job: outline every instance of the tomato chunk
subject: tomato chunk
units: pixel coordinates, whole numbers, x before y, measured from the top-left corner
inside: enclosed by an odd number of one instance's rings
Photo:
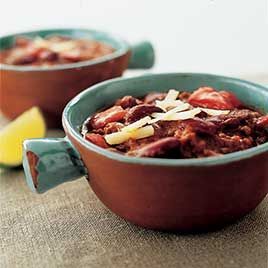
[[[241,103],[233,93],[225,91],[217,91],[214,89],[210,87],[201,87],[193,93],[191,95],[188,100],[188,101],[191,105],[196,106],[207,108],[216,109],[233,109],[238,107],[242,104]]]
[[[123,119],[126,113],[126,111],[120,106],[113,106],[113,107],[97,114],[91,119],[91,124],[93,128],[97,129],[102,128],[107,124],[113,122],[117,122]]]
[[[104,138],[99,134],[91,133],[87,133],[85,136],[86,140],[87,140],[98,146],[102,147],[103,148],[107,148],[109,147]]]
[[[232,93],[227,91],[220,91],[219,94],[225,98],[225,100],[229,102],[233,107],[234,108],[236,108],[242,105],[241,101]]]

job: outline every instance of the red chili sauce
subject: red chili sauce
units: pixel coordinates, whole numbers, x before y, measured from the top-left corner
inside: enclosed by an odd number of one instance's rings
[[[126,96],[116,101],[113,106],[95,114],[87,119],[83,124],[81,133],[86,140],[108,150],[131,156],[180,159],[185,158],[200,158],[221,155],[244,150],[268,142],[268,116],[245,106],[234,94],[228,91],[217,91],[210,87],[201,87],[192,93],[175,91],[167,93],[150,93],[140,99],[132,96]]]

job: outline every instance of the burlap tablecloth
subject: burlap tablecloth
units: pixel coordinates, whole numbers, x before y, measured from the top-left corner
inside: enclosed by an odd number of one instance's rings
[[[221,267],[268,268],[268,201],[267,197],[255,211],[237,222],[218,231],[194,235],[158,232],[142,229],[123,220],[112,213],[98,200],[84,179],[63,185],[43,195],[37,195],[30,192],[26,185],[22,169],[0,171],[0,267],[108,267],[187,267],[197,267],[212,268]],[[4,125],[4,119],[0,117],[0,126]]]

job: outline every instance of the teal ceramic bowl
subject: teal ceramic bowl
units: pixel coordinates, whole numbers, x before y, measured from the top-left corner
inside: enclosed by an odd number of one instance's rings
[[[5,36],[0,38],[0,50],[8,48],[12,46],[16,37],[21,36],[34,37],[39,36],[44,37],[54,35],[61,35],[73,38],[92,39],[111,45],[115,50],[113,53],[96,59],[69,64],[64,64],[46,67],[44,66],[19,66],[0,64],[0,74],[1,78],[0,89],[1,100],[0,104],[0,108],[4,115],[11,119],[15,118],[23,112],[33,106],[39,106],[42,110],[49,127],[56,127],[61,125],[61,116],[63,109],[67,102],[80,92],[92,85],[105,80],[120,76],[127,68],[136,69],[146,69],[152,67],[154,63],[154,51],[152,45],[147,41],[132,45],[121,39],[111,34],[99,31],[86,29],[51,29],[26,32]]]
[[[152,91],[157,91],[161,92],[171,88],[192,91],[201,86],[211,86],[220,90],[224,89],[232,91],[246,104],[268,113],[268,91],[266,87],[238,79],[206,74],[175,73],[171,74],[160,74],[121,79],[113,79],[94,86],[81,93],[68,104],[63,113],[63,124],[67,137],[63,139],[47,139],[29,140],[24,142],[24,168],[28,184],[33,191],[41,193],[63,182],[86,176],[93,190],[101,201],[115,213],[123,218],[141,226],[148,228],[166,230],[180,230],[184,231],[206,229],[225,224],[239,218],[253,210],[264,198],[268,191],[268,143],[249,149],[221,156],[198,159],[160,159],[129,157],[108,151],[92,144],[83,139],[79,132],[80,127],[86,118],[101,108],[112,104],[116,99],[126,95],[141,96]]]

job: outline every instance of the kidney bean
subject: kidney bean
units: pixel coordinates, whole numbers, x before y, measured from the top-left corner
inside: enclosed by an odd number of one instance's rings
[[[252,133],[252,130],[249,126],[245,125],[244,126],[240,126],[239,129],[241,132],[248,136]]]
[[[77,62],[81,60],[81,51],[78,49],[74,49],[69,51],[64,51],[60,53],[59,54],[60,57],[66,60],[73,62]]]
[[[212,122],[207,121],[196,117],[196,118],[185,120],[182,123],[182,125],[186,126],[191,127],[191,129],[195,132],[200,133],[204,133],[212,135],[217,131],[217,125],[216,125]]]
[[[236,128],[241,126],[241,127],[245,124],[250,124],[250,122],[254,122],[260,117],[260,113],[258,112],[247,109],[237,109],[230,111],[228,114],[224,115],[215,116],[209,117],[205,120],[211,122],[218,126],[218,128]]]
[[[17,37],[15,40],[15,46],[20,47],[25,47],[27,46],[31,43],[31,39],[26,37],[20,36],[21,37]]]
[[[120,106],[114,106],[102,112],[98,113],[92,117],[90,121],[90,125],[95,129],[103,128],[104,126],[108,124],[108,123],[121,121],[125,116],[126,115],[126,111]]]
[[[183,91],[185,92],[181,92],[179,95],[179,99],[184,101],[188,101],[189,98],[191,94],[190,92]]]
[[[148,94],[147,94],[144,99],[144,103],[150,104],[154,104],[156,100],[162,100],[166,97],[166,93],[163,93],[153,92]]]
[[[174,137],[167,137],[148,144],[139,149],[136,150],[129,153],[131,155],[141,157],[158,157],[163,156],[171,151],[177,149],[179,152],[180,144],[180,143],[178,139]]]
[[[109,146],[106,142],[104,138],[99,134],[92,133],[88,133],[85,135],[85,139],[100,147],[104,148],[108,148]]]
[[[46,50],[41,51],[38,55],[38,58],[43,61],[53,61],[57,60],[58,56],[58,54],[52,51]]]
[[[155,112],[162,112],[164,111],[160,108],[153,105],[147,104],[142,104],[132,107],[126,114],[125,119],[127,123],[131,123],[136,121],[148,115],[150,115]]]
[[[72,40],[71,38],[67,36],[53,35],[54,36],[50,36],[46,37],[46,39],[55,43],[62,42],[60,41],[65,41]]]
[[[266,116],[259,117],[256,123],[257,126],[260,127],[264,127],[264,128],[268,127],[268,115],[264,115]]]
[[[104,132],[105,134],[109,134],[120,131],[124,126],[124,124],[117,122],[110,122],[112,123],[108,123],[104,128]]]
[[[10,62],[7,63],[11,64],[18,65],[35,64],[38,59],[38,54],[44,49],[40,48],[37,48],[33,46],[30,45],[25,48],[19,48],[14,50],[11,54],[9,58]]]
[[[34,63],[37,59],[37,56],[34,54],[32,54],[28,53],[30,54],[25,54],[17,58],[14,58],[14,62],[13,60],[12,64],[17,65],[22,65]]]
[[[125,96],[122,98],[117,100],[115,104],[116,105],[118,105],[125,109],[128,108],[130,108],[137,105],[141,103],[141,101],[131,96]]]

